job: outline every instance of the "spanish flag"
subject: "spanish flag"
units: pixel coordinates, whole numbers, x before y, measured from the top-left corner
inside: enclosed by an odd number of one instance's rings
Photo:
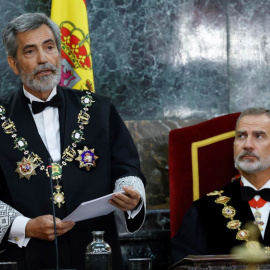
[[[88,90],[95,91],[93,74],[89,32],[86,3],[86,0],[52,0],[51,13],[51,19],[59,25],[61,33],[61,45],[62,67],[62,73],[60,85],[79,90]]]

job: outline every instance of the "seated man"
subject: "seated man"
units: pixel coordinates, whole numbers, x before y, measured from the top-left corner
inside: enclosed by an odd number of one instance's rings
[[[242,112],[237,121],[236,126],[236,133],[234,143],[234,153],[235,165],[239,171],[240,175],[238,179],[226,186],[222,190],[212,192],[194,202],[193,205],[184,218],[181,228],[173,238],[171,243],[173,262],[176,262],[189,255],[199,255],[230,254],[233,247],[243,244],[248,248],[264,248],[265,252],[269,252],[270,247],[270,229],[268,225],[267,226],[270,206],[270,111],[262,108],[251,108]],[[216,178],[218,182],[218,174]]]

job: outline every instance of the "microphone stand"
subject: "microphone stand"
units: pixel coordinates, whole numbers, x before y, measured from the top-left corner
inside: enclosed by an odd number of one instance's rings
[[[48,166],[47,166],[49,174],[50,181],[50,185],[52,202],[52,206],[53,218],[54,226],[55,242],[55,246],[56,264],[56,270],[77,270],[75,269],[59,269],[59,263],[58,246],[58,240],[57,235],[56,224],[55,207],[53,197],[53,187],[52,170],[52,162],[51,158],[48,158]],[[55,270],[53,269],[40,269],[43,270]]]
[[[52,171],[52,162],[51,158],[48,158],[48,169],[50,181],[51,195],[53,218],[54,226],[55,242],[55,246],[56,264],[56,270],[59,270],[59,262],[58,247],[58,243],[57,234],[56,225],[55,208],[53,197],[53,188]]]

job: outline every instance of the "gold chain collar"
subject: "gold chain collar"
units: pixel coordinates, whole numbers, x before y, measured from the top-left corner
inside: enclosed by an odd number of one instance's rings
[[[250,249],[260,250],[261,246],[259,242],[255,241],[251,241],[249,240],[250,232],[249,230],[244,230],[240,228],[242,224],[242,222],[238,220],[233,219],[236,213],[236,211],[234,207],[227,205],[227,204],[231,199],[232,198],[226,196],[222,196],[223,190],[219,190],[221,191],[216,191],[208,193],[207,196],[218,196],[218,197],[215,201],[215,203],[220,204],[224,206],[222,210],[222,215],[226,218],[230,219],[230,220],[227,224],[227,228],[231,230],[237,230],[236,237],[237,241],[238,240],[246,241],[246,246],[249,250]],[[265,247],[264,250],[265,253],[270,253],[270,247]]]
[[[55,192],[53,194],[54,203],[58,205],[59,209],[65,202],[64,193],[62,192],[60,183],[62,175],[62,167],[67,165],[67,162],[72,162],[76,155],[77,144],[83,140],[84,133],[83,132],[85,125],[88,125],[90,116],[87,112],[92,105],[93,102],[95,102],[92,97],[90,91],[86,91],[86,95],[81,97],[81,104],[83,105],[83,109],[79,112],[77,117],[78,129],[76,129],[72,132],[71,137],[73,143],[67,146],[63,152],[62,157],[61,164],[57,163],[52,163],[52,179],[56,180]],[[32,175],[36,175],[36,168],[39,168],[43,172],[45,169],[44,163],[40,157],[36,154],[27,150],[28,144],[26,140],[22,137],[18,137],[16,127],[13,121],[5,116],[6,110],[4,106],[0,105],[0,118],[2,122],[1,126],[6,134],[10,134],[14,141],[15,146],[19,151],[23,151],[24,156],[21,161],[17,162],[17,167],[15,171],[19,174],[20,178],[25,178],[29,180]],[[83,167],[89,171],[90,168],[96,166],[95,160],[99,158],[94,154],[95,149],[88,149],[85,145],[83,151],[78,150],[79,156],[75,159],[80,162],[80,168]],[[49,178],[48,170],[46,170],[46,171]]]

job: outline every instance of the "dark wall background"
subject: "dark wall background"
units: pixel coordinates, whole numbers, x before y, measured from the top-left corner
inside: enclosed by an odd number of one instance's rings
[[[96,92],[110,96],[126,123],[137,145],[140,154],[142,169],[148,180],[147,192],[148,208],[146,223],[140,233],[130,238],[121,226],[119,229],[127,257],[150,256],[162,265],[161,255],[155,249],[155,239],[159,239],[166,249],[168,244],[169,228],[168,134],[171,129],[191,125],[216,116],[239,111],[251,106],[260,106],[269,107],[270,87],[269,81],[270,37],[270,2],[266,0],[119,0],[87,0],[87,5]],[[51,0],[0,0],[0,29],[13,18],[23,13],[40,11],[50,15]],[[20,82],[12,73],[6,63],[6,57],[2,47],[0,47],[0,92],[16,91]],[[137,253],[127,248],[137,239],[145,239],[151,235],[154,243],[148,243],[147,248],[137,247]],[[163,261],[168,262],[168,252],[163,252]]]

